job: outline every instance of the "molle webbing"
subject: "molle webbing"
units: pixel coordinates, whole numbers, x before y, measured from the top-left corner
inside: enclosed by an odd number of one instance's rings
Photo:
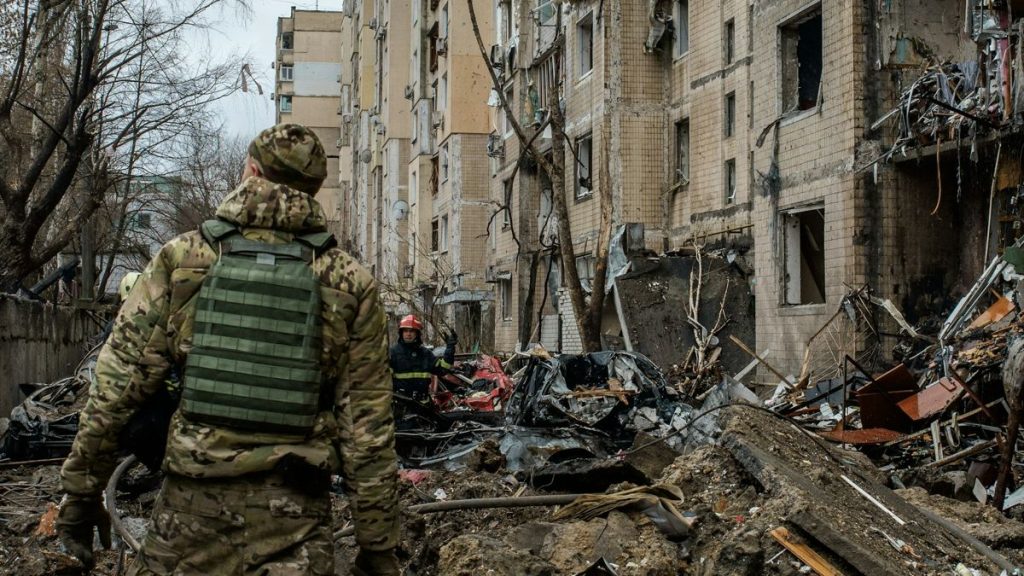
[[[319,366],[321,348],[320,285],[309,264],[319,246],[298,240],[285,244],[270,244],[244,239],[231,224],[213,221],[204,224],[202,231],[220,255],[207,274],[199,293],[193,332],[193,348],[186,359],[182,412],[190,421],[232,428],[293,436],[304,436],[311,430],[319,409],[321,377]]]

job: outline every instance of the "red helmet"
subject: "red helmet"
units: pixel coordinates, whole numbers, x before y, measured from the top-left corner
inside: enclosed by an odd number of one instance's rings
[[[422,332],[423,326],[421,322],[417,319],[415,315],[407,315],[400,320],[399,327],[400,330],[405,329],[410,329]]]

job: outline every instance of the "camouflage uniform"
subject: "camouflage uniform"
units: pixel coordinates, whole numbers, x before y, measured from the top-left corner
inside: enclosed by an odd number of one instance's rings
[[[397,545],[396,463],[385,321],[375,280],[350,255],[335,247],[316,258],[311,267],[321,282],[323,332],[320,371],[335,387],[335,405],[323,407],[309,436],[301,443],[283,442],[271,435],[193,424],[176,413],[172,420],[163,468],[168,475],[154,514],[154,524],[132,573],[285,574],[333,574],[333,546],[330,535],[330,503],[326,492],[311,497],[285,485],[274,471],[281,461],[297,458],[322,471],[341,472],[349,488],[358,544],[366,551],[386,551]],[[197,230],[169,241],[151,261],[121,309],[109,340],[99,355],[94,385],[82,414],[72,452],[62,468],[63,487],[70,495],[93,496],[101,493],[115,466],[118,432],[142,402],[162,386],[172,366],[181,366],[190,350],[196,299],[206,273],[218,255]],[[238,225],[245,238],[272,243],[289,242],[294,235],[324,230],[324,212],[312,196],[325,176],[324,151],[312,133],[296,125],[279,125],[260,134],[249,149],[265,176],[288,181],[290,187],[262,177],[249,177],[219,206],[216,217]],[[275,146],[292,154],[274,153]]]

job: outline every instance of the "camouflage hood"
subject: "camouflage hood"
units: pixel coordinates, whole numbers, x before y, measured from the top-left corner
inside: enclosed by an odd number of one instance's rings
[[[272,229],[287,232],[313,232],[325,230],[326,220],[320,204],[310,195],[281,184],[276,184],[264,178],[254,176],[245,180],[223,200],[216,213],[217,218],[234,223],[242,227]]]

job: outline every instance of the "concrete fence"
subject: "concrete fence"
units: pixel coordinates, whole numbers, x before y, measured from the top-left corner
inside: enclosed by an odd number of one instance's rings
[[[11,409],[24,399],[18,388],[21,383],[47,383],[72,374],[75,368],[86,352],[87,339],[100,330],[83,310],[0,296],[0,417],[7,417]]]

